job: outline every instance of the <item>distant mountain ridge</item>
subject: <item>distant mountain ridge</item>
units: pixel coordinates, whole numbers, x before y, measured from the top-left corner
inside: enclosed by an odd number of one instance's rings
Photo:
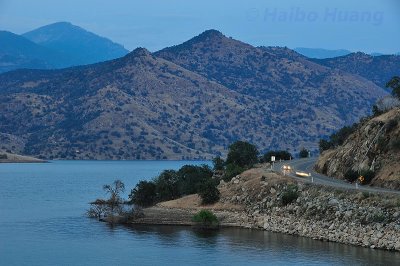
[[[82,28],[74,25],[68,22],[59,22],[44,26],[24,34],[22,36],[40,45],[57,51],[68,56],[73,57],[74,65],[81,65],[104,61],[121,57],[127,54],[129,52],[121,45],[113,42],[107,38],[101,37]]]
[[[366,54],[361,52],[353,53],[348,55],[334,58],[324,59],[314,59],[313,61],[317,63],[331,68],[338,69],[343,71],[361,76],[372,81],[376,84],[381,87],[385,87],[386,82],[394,76],[399,75],[400,65],[400,55],[390,55],[374,56]]]
[[[0,31],[0,39],[1,43],[0,50],[0,72],[3,72],[13,70],[17,68],[50,68],[63,66],[58,62],[62,61],[67,62],[69,59],[57,52],[38,45],[19,35],[5,31]]]
[[[93,63],[109,60],[124,56],[128,51],[121,45],[115,43],[103,37],[98,36],[70,23],[64,22],[59,22],[31,31],[22,35],[18,35],[13,33],[4,31],[0,32],[0,41],[2,45],[0,47],[0,73],[12,70],[24,68],[41,69],[54,69]]]
[[[351,53],[351,51],[343,49],[332,50],[319,48],[312,48],[299,47],[292,49],[299,53],[305,56],[310,58],[321,59],[330,58],[347,55]]]
[[[227,37],[215,30],[209,30],[181,44],[152,53],[143,48],[139,48],[121,58],[96,64],[57,70],[19,70],[0,75],[0,110],[8,110],[0,113],[0,138],[5,149],[49,159],[59,158],[78,159],[209,159],[218,154],[224,154],[229,144],[239,139],[255,143],[261,150],[282,149],[296,152],[303,146],[313,150],[317,150],[317,140],[322,136],[326,136],[346,124],[352,123],[369,113],[372,105],[379,98],[388,94],[383,89],[367,79],[355,74],[320,64],[287,48],[277,47],[256,47]]]

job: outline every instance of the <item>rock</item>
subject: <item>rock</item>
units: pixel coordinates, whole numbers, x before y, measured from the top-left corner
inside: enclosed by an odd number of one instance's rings
[[[270,193],[273,194],[277,193],[276,192],[276,189],[272,187],[270,189]]]
[[[347,218],[350,218],[352,215],[352,211],[350,210],[348,211],[347,211],[344,213]]]
[[[339,201],[337,199],[333,198],[331,198],[330,200],[329,198],[328,204],[332,206],[336,206],[339,205]]]

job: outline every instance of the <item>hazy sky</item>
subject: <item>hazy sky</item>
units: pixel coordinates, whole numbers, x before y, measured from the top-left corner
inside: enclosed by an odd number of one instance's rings
[[[22,34],[37,27],[59,21],[67,21],[100,35],[107,37],[131,50],[139,46],[155,51],[164,47],[180,43],[208,29],[217,29],[227,35],[254,45],[272,45],[293,47],[314,47],[332,49],[348,49],[352,51],[378,52],[389,53],[400,52],[400,0],[341,0],[337,1],[311,0],[296,1],[292,0],[267,1],[255,0],[201,0],[197,1],[183,0],[67,0],[0,0],[0,29]]]

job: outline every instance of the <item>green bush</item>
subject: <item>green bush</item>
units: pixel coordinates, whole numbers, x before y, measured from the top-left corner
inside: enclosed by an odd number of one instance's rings
[[[392,130],[398,125],[398,121],[396,119],[392,119],[390,120],[389,120],[385,126],[386,132],[390,132]]]
[[[282,192],[281,201],[284,206],[285,206],[295,201],[296,201],[299,196],[298,188],[297,185],[291,184],[287,186],[287,188]]]
[[[362,193],[362,197],[365,199],[369,198],[371,196],[369,192],[363,191]]]
[[[322,152],[331,148],[332,148],[332,146],[331,142],[327,141],[328,140],[321,139],[319,142],[319,150],[321,154]]]
[[[375,175],[374,171],[367,169],[361,171],[360,175],[364,177],[364,181],[363,184],[369,184],[375,176]]]
[[[309,155],[309,150],[308,150],[304,148],[302,148],[299,154],[299,157],[302,158],[307,158]]]
[[[217,202],[220,198],[220,193],[217,187],[217,185],[215,181],[213,180],[208,180],[208,181],[201,185],[198,192],[202,200],[202,204],[211,204]]]
[[[157,177],[152,181],[140,181],[132,191],[129,196],[131,203],[141,206],[150,206],[158,202],[176,199],[184,195],[199,193],[200,188],[212,180],[213,172],[208,165],[197,166],[189,165],[185,165],[177,171],[173,170],[165,170]],[[213,200],[212,195],[207,195],[205,202],[211,201]],[[212,189],[210,193],[217,194]]]
[[[156,186],[154,182],[148,181],[140,181],[131,192],[129,196],[130,202],[131,203],[141,206],[145,207],[146,206],[150,206],[154,204],[156,199]]]
[[[198,226],[202,228],[210,229],[211,228],[218,228],[219,224],[218,218],[217,218],[215,214],[208,210],[202,210],[198,212],[198,213],[194,215],[192,219],[196,224]]]
[[[320,152],[342,145],[349,136],[357,129],[359,123],[355,123],[351,126],[345,126],[336,132],[331,135],[328,140],[321,139],[319,142],[319,148]]]
[[[236,141],[236,142],[230,145],[226,162],[228,164],[233,164],[243,168],[252,167],[253,165],[254,164],[258,162],[258,151],[256,147],[254,145],[244,141]]]
[[[359,176],[358,172],[351,169],[348,169],[344,175],[345,179],[350,182],[353,182],[357,180]]]
[[[240,174],[246,169],[244,168],[234,164],[228,164],[226,167],[226,169],[223,180],[227,182],[229,181],[235,176]]]
[[[225,163],[223,159],[222,158],[218,156],[213,159],[213,170],[216,171],[223,171],[225,167],[224,168],[224,163]]]
[[[190,165],[186,165],[182,167],[177,171],[177,176],[178,180],[177,183],[179,190],[179,195],[186,195],[193,194],[198,192],[199,186],[212,179],[213,173],[209,166],[205,165],[199,166]]]
[[[392,95],[400,100],[400,77],[398,76],[393,76],[389,82],[387,82],[386,87],[392,89]]]
[[[175,199],[179,197],[180,195],[178,185],[179,180],[177,172],[173,170],[164,170],[154,181],[154,182],[156,186],[156,200],[159,201],[165,201]]]
[[[395,150],[400,150],[400,139],[398,138],[394,139],[393,138],[390,142],[390,147]]]
[[[385,216],[383,213],[377,213],[372,216],[372,221],[377,223],[381,223],[384,222],[386,217]]]

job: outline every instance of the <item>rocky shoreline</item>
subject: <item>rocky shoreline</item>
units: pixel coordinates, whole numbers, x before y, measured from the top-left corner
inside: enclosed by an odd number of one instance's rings
[[[46,163],[47,161],[40,159],[28,156],[19,155],[0,151],[0,163]]]
[[[221,193],[221,199],[217,204],[209,206],[200,206],[197,195],[190,195],[185,198],[165,203],[144,210],[145,218],[138,219],[132,223],[183,225],[192,225],[191,216],[201,208],[211,209],[219,218],[221,226],[231,226],[263,230],[307,237],[318,240],[335,242],[377,249],[400,251],[400,197],[395,195],[374,194],[328,188],[295,181],[289,178],[272,173],[267,173],[261,167],[244,172],[227,183],[222,182],[219,186]],[[282,204],[282,199],[289,189],[295,188],[297,197],[291,202],[287,204]]]

